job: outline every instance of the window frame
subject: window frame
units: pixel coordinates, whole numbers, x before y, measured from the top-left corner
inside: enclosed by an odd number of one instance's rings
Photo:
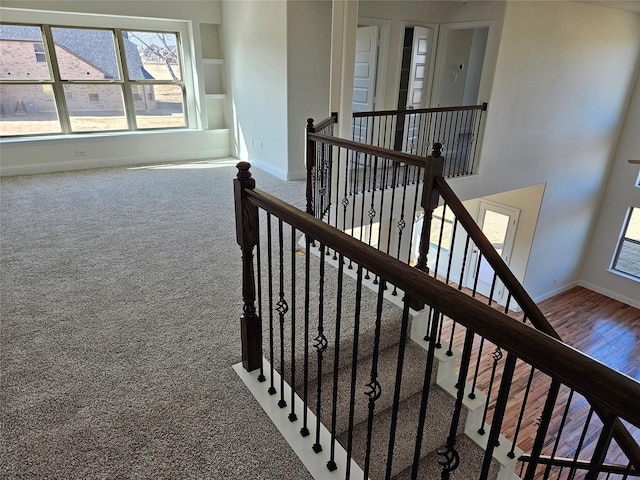
[[[51,76],[49,80],[26,81],[2,80],[4,84],[25,84],[52,85],[62,132],[33,133],[0,137],[0,142],[20,141],[43,138],[72,138],[76,136],[102,136],[114,134],[132,134],[187,130],[201,128],[201,120],[198,114],[198,87],[195,74],[188,66],[192,64],[195,53],[191,36],[191,27],[189,21],[134,17],[125,17],[110,15],[72,14],[63,12],[35,11],[1,8],[3,24],[42,27],[48,27],[43,30],[43,40]],[[119,66],[121,77],[119,81],[111,79],[100,80],[60,81],[59,73],[52,72],[58,65],[54,62],[55,48],[50,28],[80,28],[109,30],[114,32]],[[103,84],[121,83],[128,128],[115,130],[72,131],[66,106],[60,99],[64,99],[63,85],[75,83],[95,83]],[[129,79],[121,62],[126,61],[126,55],[121,40],[123,31],[150,32],[163,32],[176,34],[177,38],[176,48],[180,61],[180,78],[177,82],[172,80],[140,79]],[[131,86],[149,84],[165,84],[178,85],[182,93],[184,120],[184,126],[168,126],[136,128],[135,121],[136,112]]]
[[[634,211],[637,211],[637,215],[640,215],[640,206],[630,206],[627,211],[620,232],[616,245],[610,268],[610,271],[616,274],[620,275],[640,283],[640,276],[621,269],[617,266],[624,243],[628,241],[635,244],[640,244],[639,241],[627,236],[628,230]]]

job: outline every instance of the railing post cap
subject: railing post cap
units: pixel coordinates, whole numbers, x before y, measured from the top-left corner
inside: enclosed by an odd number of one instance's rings
[[[432,156],[439,157],[441,154],[442,144],[438,142],[434,142],[433,147]]]
[[[311,131],[314,131],[314,122],[313,118],[308,118],[307,121],[307,129]]]
[[[241,161],[237,163],[236,168],[238,169],[237,178],[242,180],[246,179],[250,179],[252,176],[250,170],[251,165],[249,162],[245,161]]]

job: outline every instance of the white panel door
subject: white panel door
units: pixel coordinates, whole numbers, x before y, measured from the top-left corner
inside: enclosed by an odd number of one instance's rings
[[[369,111],[373,111],[374,106],[378,36],[378,26],[357,27],[354,78],[353,105],[353,112]]]
[[[509,266],[520,210],[515,208],[481,200],[479,208],[478,223],[485,235],[505,262]],[[475,284],[477,293],[489,298],[494,280],[494,270],[483,256],[478,267],[478,250],[474,248],[471,254],[469,265],[471,269],[466,286],[473,289]],[[503,305],[506,298],[505,289],[501,282],[496,279],[492,299]]]
[[[353,101],[353,112],[374,111],[374,104],[377,62],[378,38],[378,26],[368,26],[366,27],[358,27],[357,31],[354,76]],[[372,129],[366,120],[354,120],[352,127],[352,137],[354,141],[365,143],[370,143],[372,133]]]
[[[425,27],[415,26],[413,37],[411,63],[406,105],[407,109],[414,109],[423,108],[429,105],[432,54],[433,46],[433,30]],[[416,115],[408,115],[405,121],[405,139],[406,151],[409,153],[423,153],[416,143],[421,126]]]

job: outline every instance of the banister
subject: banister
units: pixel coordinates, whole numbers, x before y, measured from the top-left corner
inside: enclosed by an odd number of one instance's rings
[[[633,164],[640,164],[640,160],[629,159],[628,162],[628,163]]]
[[[512,319],[501,312],[474,299],[414,268],[369,246],[264,192],[256,189],[245,189],[243,193],[247,201],[280,218],[317,241],[342,254],[401,289],[407,294],[421,299],[477,334],[513,353],[542,372],[558,380],[586,397],[595,401],[609,412],[640,427],[640,411],[637,407],[640,396],[640,383],[629,377],[613,370],[605,365],[550,336]]]
[[[405,153],[380,147],[372,146],[337,137],[332,137],[316,133],[308,133],[308,140],[319,141],[327,144],[340,147],[352,149],[356,149],[361,152],[380,157],[386,158],[420,167],[424,167],[425,163],[425,157]]]
[[[468,111],[479,110],[486,111],[488,106],[486,102],[480,105],[468,106],[440,107],[397,110],[383,110],[364,112],[353,112],[353,118],[376,116],[391,115],[408,114],[431,113],[458,111]]]
[[[573,467],[579,469],[588,470],[591,466],[590,462],[578,460],[572,458],[556,457],[552,458],[548,456],[540,455],[536,461],[540,464],[564,467]],[[614,464],[610,463],[603,463],[599,470],[604,473],[608,473],[624,475],[637,477],[640,476],[640,472],[639,472],[633,468],[629,469],[627,465]],[[532,457],[528,454],[523,454],[517,459],[520,461],[529,461]]]
[[[457,219],[466,230],[478,247],[482,254],[523,310],[532,324],[537,329],[556,339],[562,339],[521,284],[513,274],[504,261],[486,237],[443,177],[436,177],[435,182],[442,196],[455,214]],[[640,471],[640,448],[626,428],[621,422],[616,421],[614,425],[614,436],[619,445],[634,463]],[[603,420],[606,412],[604,406],[598,401],[592,401],[595,410],[599,417]],[[589,400],[594,397],[585,395]]]
[[[314,129],[314,131],[318,131],[323,129],[329,125],[334,124],[332,123],[337,123],[338,119],[338,115],[337,112],[332,112],[330,117],[327,118],[313,125]]]

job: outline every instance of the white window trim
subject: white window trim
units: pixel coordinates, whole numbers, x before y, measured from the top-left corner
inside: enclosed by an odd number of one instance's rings
[[[180,33],[182,49],[181,56],[183,67],[183,80],[185,87],[185,106],[187,122],[186,129],[198,129],[202,128],[200,113],[198,106],[198,86],[192,65],[195,65],[193,37],[192,33],[193,29],[190,21],[108,15],[45,11],[41,10],[28,10],[9,8],[0,8],[0,17],[4,23],[17,23],[37,25],[42,24],[48,24],[67,27],[88,27],[130,30],[149,30],[174,31]],[[63,138],[69,137],[75,134],[53,134],[49,135],[28,137],[3,137],[0,141],[4,143],[22,139],[33,141],[40,139]],[[110,132],[76,134],[84,137],[104,134]],[[136,133],[139,131],[119,131],[114,133],[123,135]],[[167,128],[154,131],[156,132],[176,131],[176,129]]]

